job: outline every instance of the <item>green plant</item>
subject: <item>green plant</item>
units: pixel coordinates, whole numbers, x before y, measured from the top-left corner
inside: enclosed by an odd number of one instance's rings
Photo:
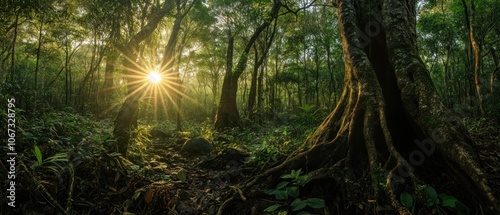
[[[436,191],[433,187],[426,185],[418,185],[416,188],[417,193],[423,196],[425,200],[424,205],[428,208],[432,209],[433,213],[441,215],[447,214],[444,208],[448,208],[450,210],[455,212],[460,215],[465,215],[470,214],[470,209],[464,204],[459,201],[453,196],[448,195],[443,193],[439,194]],[[400,198],[401,204],[405,207],[413,211],[415,206],[414,200],[410,194],[406,192],[400,194]]]
[[[38,146],[35,145],[34,148],[34,154],[37,160],[38,164],[38,166],[42,165],[42,154]]]
[[[312,180],[311,174],[302,174],[301,169],[297,170],[292,170],[289,174],[285,174],[280,177],[283,179],[288,179],[291,181],[282,181],[273,189],[264,190],[264,194],[265,193],[269,195],[274,195],[274,198],[279,202],[266,208],[264,211],[270,213],[277,213],[281,214],[287,211],[299,212],[300,215],[311,214],[306,211],[300,211],[307,207],[315,208],[316,209],[325,207],[325,203],[323,199],[319,198],[309,198],[303,199],[299,198],[300,191],[298,187],[302,187]]]

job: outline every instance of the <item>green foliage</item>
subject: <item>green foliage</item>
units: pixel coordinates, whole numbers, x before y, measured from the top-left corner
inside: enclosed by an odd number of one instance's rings
[[[277,184],[275,188],[273,189],[264,190],[263,192],[274,197],[279,203],[274,204],[268,207],[263,211],[273,213],[278,213],[280,214],[286,211],[291,211],[295,212],[300,211],[308,207],[316,209],[323,208],[325,207],[325,200],[318,198],[309,198],[303,199],[299,198],[300,193],[299,189],[311,181],[312,177],[308,174],[302,174],[302,170],[301,169],[297,170],[292,170],[289,174],[285,174],[280,177],[283,179],[288,179],[287,181],[283,181]],[[304,214],[309,213],[307,211],[303,211],[298,214]]]
[[[139,125],[131,134],[131,141],[129,147],[129,149],[130,153],[128,154],[131,159],[137,159],[137,161],[143,160],[144,154],[145,156],[145,151],[151,146],[152,142],[150,132],[152,128],[151,126],[145,126]]]
[[[38,146],[35,145],[34,148],[34,154],[38,162],[39,167],[42,163],[42,154]]]
[[[426,185],[418,185],[416,188],[416,195],[422,195],[425,202],[424,203],[425,207],[432,209],[433,213],[438,214],[446,214],[445,209],[455,212],[462,215],[470,214],[470,209],[465,205],[459,201],[453,196],[448,195],[443,193],[439,194],[436,191],[433,187]],[[400,201],[403,206],[414,211],[415,207],[414,199],[409,193],[405,192],[400,194]]]
[[[400,198],[401,204],[407,208],[409,208],[413,206],[413,199],[410,194],[405,192],[400,195]]]

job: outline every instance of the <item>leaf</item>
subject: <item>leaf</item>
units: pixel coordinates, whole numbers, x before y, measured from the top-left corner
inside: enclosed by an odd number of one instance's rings
[[[296,211],[300,210],[304,208],[308,205],[307,201],[302,200],[299,198],[295,199],[290,205],[292,207],[292,211]]]
[[[54,155],[50,157],[49,157],[43,161],[43,163],[47,163],[64,162],[68,162],[68,154],[66,153],[58,153]]]
[[[299,176],[296,178],[296,184],[300,186],[303,186],[308,183],[312,180],[312,178],[308,173],[307,175]]]
[[[115,152],[108,154],[108,156],[113,157],[117,157],[121,155],[122,154],[118,152]]]
[[[448,207],[455,208],[456,206],[456,202],[458,202],[458,201],[455,197],[444,194],[439,194],[439,196],[442,200],[442,206],[446,206]]]
[[[298,187],[294,186],[290,187],[287,187],[286,190],[289,196],[293,198],[297,198],[299,195],[299,191]]]
[[[275,199],[278,200],[286,200],[288,199],[288,195],[286,190],[276,190],[274,191]]]
[[[305,211],[301,211],[303,212],[300,212],[296,215],[314,215],[312,213]]]
[[[187,170],[183,169],[180,169],[177,174],[178,177],[181,182],[185,182],[187,178]]]
[[[407,208],[410,208],[413,204],[413,199],[410,194],[405,192],[400,195],[400,198],[401,204]]]
[[[282,179],[292,179],[295,177],[291,174],[284,174],[280,176]]]
[[[325,207],[325,203],[324,199],[316,198],[308,198],[310,199],[306,199],[306,201],[309,207],[316,208],[316,209],[320,208],[324,208]]]
[[[145,193],[145,197],[144,200],[147,205],[149,205],[151,202],[153,198],[154,193],[154,189],[152,189],[150,188],[146,194]]]
[[[430,207],[439,204],[438,196],[437,193],[433,187],[425,185],[423,189],[423,191],[427,199],[426,204],[427,207]]]
[[[268,195],[274,195],[275,191],[274,189],[267,189],[262,191],[264,192],[264,193]]]
[[[282,206],[281,204],[276,204],[272,205],[268,207],[263,211],[265,212],[273,212],[278,209],[278,208]]]
[[[289,184],[289,182],[280,182],[276,187],[275,189],[279,190],[280,189],[281,189]]]
[[[109,139],[111,135],[108,133],[106,134],[100,138],[102,142],[103,142]]]
[[[145,189],[143,188],[139,188],[141,189],[137,189],[134,193],[133,198],[134,200],[138,200],[137,199],[144,190],[145,192]]]
[[[37,160],[39,166],[40,165],[42,164],[42,154],[38,146],[36,144],[34,147],[34,154]]]

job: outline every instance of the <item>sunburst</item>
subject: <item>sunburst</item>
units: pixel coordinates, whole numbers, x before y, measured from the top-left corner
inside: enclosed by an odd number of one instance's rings
[[[130,62],[132,62],[132,65],[128,67],[121,67],[125,71],[124,76],[126,84],[129,89],[129,92],[124,99],[134,96],[139,96],[139,98],[145,98],[149,100],[148,102],[154,106],[154,118],[158,120],[158,114],[161,110],[164,116],[167,116],[167,103],[174,104],[170,107],[176,108],[176,111],[180,111],[176,99],[178,97],[198,103],[185,94],[182,90],[181,82],[178,74],[171,69],[167,69],[167,66],[170,62],[161,67],[155,65],[155,60],[140,58],[138,62],[130,59],[125,55],[122,55]],[[110,110],[115,109],[123,103],[119,103],[110,108]],[[115,89],[120,86],[114,86]]]
[[[155,84],[157,84],[161,82],[162,80],[162,75],[156,71],[152,70],[154,71],[149,72],[148,76],[147,77],[150,83]]]

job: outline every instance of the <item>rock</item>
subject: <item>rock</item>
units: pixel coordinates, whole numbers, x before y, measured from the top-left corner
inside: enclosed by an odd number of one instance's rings
[[[207,155],[211,153],[214,149],[213,145],[205,139],[203,138],[192,138],[194,139],[187,140],[183,145],[180,151],[181,154],[187,156],[198,156]]]

